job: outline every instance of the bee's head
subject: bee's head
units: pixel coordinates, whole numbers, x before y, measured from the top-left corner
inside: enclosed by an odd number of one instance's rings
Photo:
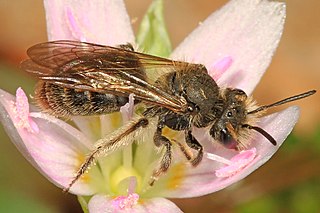
[[[225,103],[221,116],[215,121],[210,130],[210,135],[217,141],[218,141],[227,148],[232,149],[240,150],[246,147],[246,142],[250,135],[251,130],[254,130],[258,132],[271,142],[274,145],[278,144],[271,135],[261,128],[257,126],[254,126],[257,120],[268,108],[280,105],[289,102],[304,98],[311,95],[315,93],[314,90],[304,93],[287,98],[269,105],[265,105],[260,107],[257,107],[251,97],[248,97],[245,92],[239,89],[234,89],[228,88],[223,91],[221,95],[224,103]]]
[[[235,89],[227,88],[221,94],[222,99],[224,103],[222,114],[220,116],[212,126],[210,130],[210,135],[217,141],[218,141],[227,148],[234,149],[238,149],[239,140],[239,134],[242,128],[242,124],[247,122],[248,117],[247,112],[248,104],[251,104],[251,99],[247,96],[245,92],[239,89]]]

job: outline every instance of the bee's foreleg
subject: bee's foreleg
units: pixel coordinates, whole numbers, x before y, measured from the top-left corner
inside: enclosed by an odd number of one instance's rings
[[[96,147],[88,156],[85,161],[80,167],[75,176],[72,180],[68,187],[63,190],[66,192],[68,192],[75,182],[86,172],[89,167],[95,160],[99,155],[104,154],[106,155],[111,153],[115,151],[121,147],[126,145],[128,144],[128,140],[127,136],[128,136],[132,133],[133,133],[140,128],[142,128],[146,127],[149,123],[148,119],[146,118],[140,118],[140,119],[131,123],[118,131],[117,131],[109,137],[106,137],[99,140]]]

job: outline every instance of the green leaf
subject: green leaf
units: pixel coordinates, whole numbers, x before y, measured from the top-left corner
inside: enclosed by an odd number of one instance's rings
[[[142,50],[147,53],[159,56],[165,57],[169,56],[172,50],[169,36],[167,32],[163,15],[163,0],[154,0],[143,19],[140,26],[137,37],[137,43]]]

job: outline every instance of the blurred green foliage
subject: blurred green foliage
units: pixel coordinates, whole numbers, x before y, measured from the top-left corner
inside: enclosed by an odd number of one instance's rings
[[[320,195],[320,187],[319,180],[314,179],[309,181],[308,181],[291,188],[281,191],[277,193],[259,198],[246,203],[242,204],[236,208],[236,212],[241,213],[264,213],[277,212],[300,213],[316,213],[320,212],[320,201],[319,203]]]
[[[0,88],[4,90],[13,94],[15,94],[15,92],[18,87],[22,87],[24,91],[28,94],[32,94],[33,92],[33,88],[35,84],[35,79],[31,78],[28,74],[20,70],[19,69],[18,65],[10,65],[0,61],[0,71],[1,75],[0,82]]]
[[[33,197],[28,194],[23,194],[12,189],[10,189],[5,187],[1,187],[0,194],[0,212],[3,213],[16,213],[20,212],[27,213],[50,213],[59,212],[56,210],[54,210],[53,206],[48,206],[44,204],[39,200],[34,197]]]

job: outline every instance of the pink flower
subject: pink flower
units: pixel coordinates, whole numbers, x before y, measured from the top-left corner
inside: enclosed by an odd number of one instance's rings
[[[152,187],[147,183],[159,159],[159,153],[154,147],[151,135],[146,133],[138,145],[131,145],[107,156],[101,156],[85,175],[70,189],[71,193],[80,196],[91,196],[87,205],[90,212],[182,212],[172,202],[164,198],[180,198],[200,196],[220,190],[244,178],[271,158],[291,131],[297,121],[299,112],[298,107],[291,107],[283,111],[262,118],[258,125],[274,137],[278,144],[274,146],[258,133],[253,132],[254,137],[248,150],[239,153],[235,151],[226,149],[215,143],[200,130],[194,131],[199,141],[205,146],[206,155],[198,167],[192,168],[176,148],[174,162],[168,173],[160,178]],[[209,17],[173,51],[171,58],[204,64],[208,69],[209,73],[220,85],[239,88],[250,94],[260,79],[269,64],[282,33],[285,16],[285,3],[262,0],[245,0],[241,1],[233,0]],[[0,95],[0,103],[1,120],[9,136],[25,157],[44,175],[57,186],[64,188],[68,186],[80,165],[97,140],[121,126],[123,122],[119,114],[104,115],[99,117],[79,117],[71,118],[77,128],[63,121],[38,111],[35,107],[29,106],[27,98],[23,91],[19,88],[15,97],[1,90]],[[135,41],[129,18],[122,1],[100,0],[94,2],[87,0],[75,2],[71,0],[64,1],[60,0],[53,1],[45,0],[49,41],[63,39],[78,40],[108,45],[117,45]],[[130,104],[128,108],[122,108],[122,114],[126,121],[130,112]]]

